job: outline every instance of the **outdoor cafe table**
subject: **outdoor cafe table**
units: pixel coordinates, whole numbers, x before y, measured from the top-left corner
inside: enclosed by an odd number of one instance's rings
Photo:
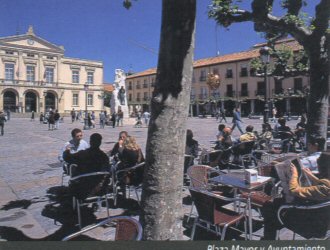
[[[234,188],[235,192],[235,196],[237,194],[237,190],[241,190],[248,193],[247,206],[248,213],[249,233],[249,238],[251,241],[252,237],[252,216],[251,201],[250,197],[251,193],[252,192],[261,188],[267,183],[272,181],[272,177],[258,176],[258,177],[257,181],[251,184],[247,183],[244,179],[244,172],[235,172],[237,173],[233,173],[223,174],[216,177],[210,178],[209,182],[213,183],[214,184],[220,184],[228,186]]]

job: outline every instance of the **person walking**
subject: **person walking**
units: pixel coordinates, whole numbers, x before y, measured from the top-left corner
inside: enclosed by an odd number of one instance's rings
[[[54,113],[51,108],[50,110],[49,108],[48,123],[48,130],[54,130],[55,119],[54,118]]]
[[[2,137],[4,134],[4,123],[6,122],[6,118],[4,112],[2,111],[0,111],[0,132]]]
[[[7,109],[6,111],[7,117],[7,121],[11,120],[10,119],[10,115],[11,115],[10,109]]]
[[[223,122],[221,121],[224,120],[227,124],[227,122],[225,114],[225,110],[221,109],[220,110],[220,119],[219,123]]]
[[[34,111],[32,111],[31,114],[31,121],[34,121],[35,117]]]
[[[150,113],[147,111],[146,110],[143,114],[143,115],[145,126],[148,126],[150,118]]]
[[[44,120],[44,116],[43,112],[41,112],[39,118],[40,124],[42,124]]]
[[[100,124],[100,128],[104,129],[105,125],[106,117],[104,112],[102,110],[99,115]]]
[[[242,122],[241,118],[241,114],[239,108],[236,108],[233,114],[233,119],[232,121],[233,125],[231,129],[233,131],[236,126],[242,135],[244,133],[241,127],[241,122]]]
[[[71,114],[72,124],[76,119],[76,114],[74,108],[73,108],[70,114]]]
[[[119,108],[117,115],[117,128],[120,124],[120,126],[123,126],[123,118],[124,114],[122,110],[120,109]]]
[[[55,124],[55,129],[59,129],[60,114],[59,114],[58,110],[55,110],[54,118]]]
[[[116,119],[117,115],[115,111],[111,116],[111,120],[113,128],[115,128],[116,124]]]

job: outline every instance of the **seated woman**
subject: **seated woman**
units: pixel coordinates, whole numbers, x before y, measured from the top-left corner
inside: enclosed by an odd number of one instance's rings
[[[123,144],[123,149],[121,154],[119,154],[119,158],[120,162],[117,167],[116,171],[121,170],[135,166],[135,165],[144,161],[144,157],[142,151],[140,147],[136,142],[136,141],[135,137],[131,136],[127,136]],[[142,182],[143,174],[143,167],[136,169],[134,172],[130,173],[124,173],[120,176],[117,178],[121,178],[125,185],[126,184],[130,184],[137,185],[141,183]]]
[[[320,175],[319,178],[315,176],[306,168],[301,168],[308,177],[311,182],[311,186],[306,187],[302,187],[299,182],[298,172],[295,165],[291,165],[291,169],[292,175],[289,184],[290,193],[295,197],[296,201],[323,201],[330,200],[330,170],[329,166],[330,154],[329,152],[323,152],[317,161]],[[285,198],[277,198],[270,202],[265,203],[261,211],[264,218],[264,240],[274,240],[276,235],[276,230],[281,227],[277,217],[277,211],[285,202]],[[291,227],[299,228],[304,227],[308,228],[307,224],[312,222],[308,218],[314,215],[303,210],[303,214],[297,212],[286,214],[286,218],[293,226]],[[318,214],[317,218],[322,218],[322,216]],[[320,228],[316,228],[313,230],[317,230]],[[299,230],[304,230],[303,228]]]
[[[186,141],[185,154],[188,156],[192,156],[190,157],[185,157],[184,166],[184,172],[185,174],[188,168],[189,167],[194,164],[194,158],[196,158],[198,154],[198,143],[197,141],[193,139],[193,133],[189,128],[186,133]]]
[[[234,145],[238,141],[231,135],[232,131],[231,128],[227,127],[223,129],[223,134],[218,141],[216,146],[215,149],[220,149],[225,150]]]

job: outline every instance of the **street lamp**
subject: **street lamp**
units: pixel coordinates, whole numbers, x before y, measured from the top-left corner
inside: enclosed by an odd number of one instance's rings
[[[44,101],[44,115],[46,115],[46,101],[47,91],[45,91],[47,90],[43,91]]]
[[[263,120],[264,124],[267,123],[268,123],[269,110],[267,90],[267,64],[269,64],[270,60],[270,52],[269,54],[270,48],[266,46],[264,46],[259,50],[261,61],[263,62],[264,66],[264,79],[265,85],[264,102],[265,102],[264,107],[264,115]]]
[[[88,92],[87,94],[89,86],[87,82],[84,84],[85,96],[85,110],[84,125],[84,130],[85,130],[89,129],[88,122],[87,106],[88,98]]]

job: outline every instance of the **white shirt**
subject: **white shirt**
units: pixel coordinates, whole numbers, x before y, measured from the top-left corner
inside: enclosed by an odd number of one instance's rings
[[[81,139],[79,143],[78,147],[73,147],[70,149],[70,153],[77,153],[79,151],[84,150],[90,147],[90,146],[85,140]],[[64,145],[64,146],[61,151],[59,156],[58,157],[60,161],[63,161],[63,153],[66,149],[67,146],[71,144],[73,144],[74,146],[73,140],[71,140],[67,142]]]
[[[316,152],[308,156],[301,159],[300,160],[303,166],[310,169],[312,171],[318,170],[317,161],[318,157],[319,158],[321,154],[321,152]]]

